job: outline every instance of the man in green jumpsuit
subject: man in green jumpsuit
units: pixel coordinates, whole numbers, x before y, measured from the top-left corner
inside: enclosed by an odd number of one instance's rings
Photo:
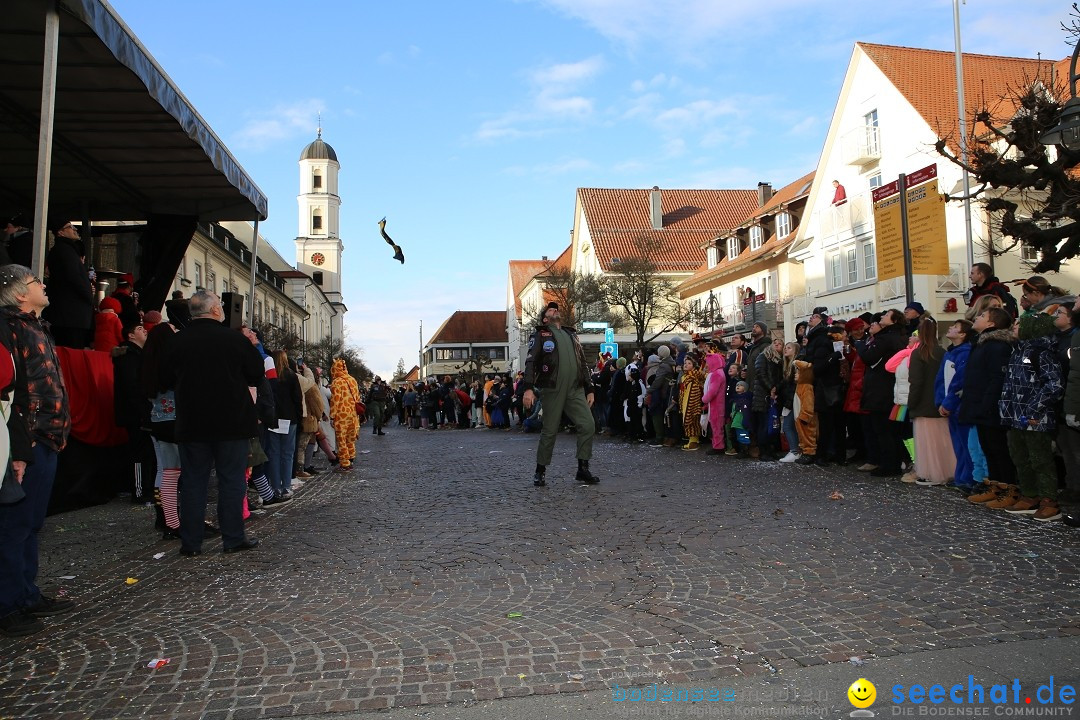
[[[588,365],[574,328],[562,328],[558,305],[552,301],[545,309],[541,324],[537,326],[529,341],[523,381],[527,384],[523,396],[523,406],[528,411],[536,400],[535,390],[539,391],[543,415],[541,435],[538,447],[534,485],[544,487],[546,466],[550,463],[562,415],[564,411],[576,428],[578,469],[576,481],[591,484],[599,483],[599,479],[588,470],[596,424],[590,409],[595,399]]]

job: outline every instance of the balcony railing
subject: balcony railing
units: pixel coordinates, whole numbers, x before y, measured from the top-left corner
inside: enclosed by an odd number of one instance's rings
[[[818,234],[821,239],[822,244],[827,246],[848,238],[867,232],[871,229],[872,213],[872,207],[869,194],[864,193],[849,197],[846,201],[836,205],[830,205],[816,212],[818,229]]]
[[[863,126],[848,132],[841,137],[841,157],[844,164],[862,166],[871,163],[880,159],[881,153],[880,147],[879,128],[872,126]]]

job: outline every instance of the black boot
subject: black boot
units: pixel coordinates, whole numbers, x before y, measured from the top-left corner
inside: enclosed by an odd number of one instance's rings
[[[576,475],[576,480],[579,482],[589,484],[596,484],[600,482],[599,478],[591,473],[589,469],[589,461],[578,459],[578,469]]]
[[[160,530],[166,529],[166,524],[163,509],[161,502],[161,495],[160,488],[154,488],[154,495],[155,523],[155,529]]]
[[[537,464],[534,476],[534,486],[541,487],[546,485],[545,476],[545,466]]]

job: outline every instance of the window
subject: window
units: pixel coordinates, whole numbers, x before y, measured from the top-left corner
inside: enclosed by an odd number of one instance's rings
[[[222,278],[222,294],[230,292],[230,286],[228,278]]]
[[[883,185],[883,181],[882,176],[880,171],[874,173],[868,177],[868,181],[870,189],[881,187]]]
[[[250,293],[245,293],[244,298],[244,303],[245,315],[247,312],[251,307],[251,298]]]
[[[727,239],[727,257],[732,260],[736,258],[740,253],[741,249],[739,240],[737,236],[732,236]]]
[[[278,327],[279,321],[279,315],[277,307],[275,306],[272,311],[271,324]]]
[[[312,181],[312,186],[314,190],[320,190],[322,187],[322,177],[319,171],[314,171]]]
[[[778,238],[783,238],[790,234],[791,230],[791,216],[787,213],[781,213],[777,215],[776,222],[776,230]]]
[[[846,250],[847,281],[850,285],[858,282],[858,262],[856,249],[853,247]]]
[[[314,271],[312,274],[312,279],[317,285],[322,286],[324,281],[323,271]]]
[[[863,251],[864,279],[870,280],[876,277],[876,266],[875,243],[872,241],[863,243],[862,247]]]
[[[764,243],[764,232],[762,227],[758,225],[754,225],[750,229],[749,233],[750,237],[750,248],[752,251],[760,248]]]
[[[867,149],[870,153],[875,155],[880,152],[879,143],[879,125],[878,112],[875,108],[864,116],[864,124],[866,131],[866,145]]]
[[[706,249],[707,259],[707,264],[709,268],[715,267],[719,261],[719,250],[715,246],[711,246]]]
[[[840,253],[835,253],[830,256],[829,261],[831,288],[835,289],[843,286],[843,276],[842,259]]]
[[[467,349],[454,348],[450,349],[438,348],[440,349],[436,349],[436,360],[448,361],[457,360],[467,360],[469,355]]]
[[[323,227],[323,219],[320,211],[316,210],[312,217],[312,229],[314,233],[322,232]]]
[[[1038,247],[1030,243],[1022,242],[1020,246],[1021,250],[1021,259],[1024,261],[1033,262],[1037,262],[1040,260]]]
[[[206,288],[211,291],[215,291],[216,279],[216,275],[212,272],[208,272],[207,277],[207,281]]]
[[[202,282],[202,267],[200,263],[196,262],[194,264],[194,282],[197,289],[203,287]]]

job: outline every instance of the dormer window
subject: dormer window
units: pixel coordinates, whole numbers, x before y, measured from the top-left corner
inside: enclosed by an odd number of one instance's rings
[[[791,215],[787,213],[779,213],[776,219],[776,229],[777,237],[782,239],[783,238],[790,234],[792,225],[791,220]]]
[[[750,248],[752,251],[760,248],[764,243],[764,229],[759,225],[754,225],[749,229],[750,244]]]
[[[739,256],[741,250],[741,245],[737,236],[732,236],[727,239],[727,257],[732,260]]]
[[[710,269],[716,266],[719,261],[719,248],[711,244],[707,249],[707,265]]]

